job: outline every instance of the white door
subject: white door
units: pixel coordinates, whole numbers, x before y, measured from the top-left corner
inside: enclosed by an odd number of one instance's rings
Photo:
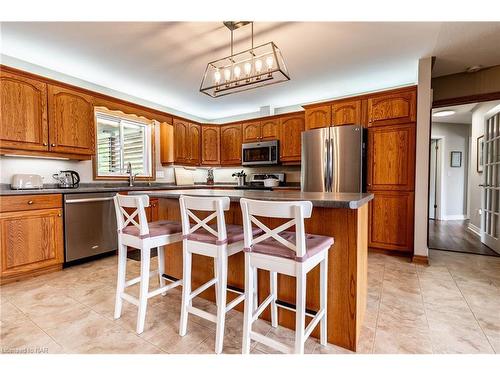
[[[500,154],[500,112],[487,119],[485,126],[483,155],[484,173],[482,201],[483,213],[482,223],[481,240],[484,244],[496,251],[500,253],[500,222],[499,218],[500,212]]]

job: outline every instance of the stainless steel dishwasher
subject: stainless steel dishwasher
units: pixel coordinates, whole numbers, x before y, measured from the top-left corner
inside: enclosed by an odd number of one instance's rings
[[[65,263],[70,263],[113,251],[117,250],[117,229],[113,198],[116,193],[112,192],[108,193],[84,193],[64,194]]]

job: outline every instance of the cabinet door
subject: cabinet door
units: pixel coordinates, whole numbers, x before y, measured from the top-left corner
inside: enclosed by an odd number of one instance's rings
[[[305,123],[303,114],[298,115],[286,116],[280,119],[280,131],[281,135],[280,144],[280,160],[285,163],[299,164],[301,160],[301,134],[304,129]]]
[[[332,124],[335,126],[350,125],[361,124],[361,100],[356,100],[352,101],[342,101],[332,104]]]
[[[413,225],[414,209],[414,192],[374,192],[375,197],[369,204],[369,216],[370,220],[369,227],[369,247],[384,249],[388,250],[409,251],[413,251],[413,237],[414,229]]]
[[[166,165],[174,163],[174,126],[168,123],[164,122],[160,124],[160,158],[161,164]]]
[[[203,125],[202,128],[202,156],[201,165],[220,165],[220,126],[207,126]]]
[[[262,121],[261,124],[261,140],[265,141],[270,140],[275,140],[280,138],[280,134],[279,119],[275,118],[276,119],[271,119]]]
[[[174,119],[174,164],[182,164],[186,163],[189,157],[189,151],[190,144],[188,143],[189,123],[184,121],[185,120]]]
[[[415,160],[415,124],[404,124],[406,125],[389,126],[370,128],[368,132],[368,190],[414,190]]]
[[[159,203],[157,198],[151,198],[149,202],[149,207],[146,207],[145,210],[146,216],[148,223],[154,222],[159,220]]]
[[[62,264],[64,259],[63,252],[63,237],[62,208],[49,209],[0,213],[0,245],[1,249],[0,266],[1,277],[6,279],[31,273],[43,268]]]
[[[242,142],[244,143],[251,142],[259,142],[261,139],[261,123],[259,122],[251,122],[249,123],[243,123],[242,126],[243,138]]]
[[[242,132],[242,128],[241,124],[232,124],[234,125],[221,126],[221,165],[241,165]]]
[[[397,93],[384,95],[379,95],[368,99],[368,127],[382,125],[386,125],[416,121],[416,92],[414,90]]]
[[[48,145],[47,98],[47,88],[45,83],[18,75],[9,73],[4,71],[0,71],[0,147],[5,148],[27,150],[48,151]]]
[[[188,139],[187,141],[189,145],[189,151],[188,164],[193,165],[200,165],[200,150],[201,136],[200,125],[190,124],[189,127]]]
[[[332,116],[331,109],[331,105],[323,105],[325,106],[320,106],[312,108],[305,109],[305,126],[307,130],[324,127],[327,127],[331,125]]]
[[[93,98],[89,95],[84,94],[76,91],[48,84],[49,129],[49,136],[50,150],[58,152],[66,153],[90,155],[94,154],[95,135],[95,126],[93,106]]]

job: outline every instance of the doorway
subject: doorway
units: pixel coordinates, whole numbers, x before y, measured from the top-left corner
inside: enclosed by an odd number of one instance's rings
[[[484,135],[486,116],[491,116],[491,109],[495,107],[495,102],[475,103],[432,109],[432,119],[430,140],[429,189],[429,218],[428,244],[429,248],[443,250],[493,256],[500,256],[500,252],[492,244],[500,234],[500,202],[500,189],[491,188],[487,202],[487,210],[483,208],[483,175],[484,161],[479,160],[480,155],[484,156],[478,148],[483,144],[480,137]],[[492,131],[488,140],[491,150],[491,164],[487,164],[489,182],[499,181],[495,186],[500,185],[500,161],[500,123],[495,119],[490,122]],[[486,241],[483,221],[490,217],[487,224],[490,231]]]

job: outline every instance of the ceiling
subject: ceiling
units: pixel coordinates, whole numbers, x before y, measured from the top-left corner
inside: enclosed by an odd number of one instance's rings
[[[452,115],[441,117],[437,117],[433,116],[431,121],[438,123],[445,123],[468,124],[472,124],[472,112],[478,103],[470,103],[472,104],[456,105],[458,106],[441,107],[433,109],[432,112],[433,113],[449,110],[455,111],[456,112]]]
[[[437,76],[464,71],[467,66],[476,65],[490,66],[500,64],[500,23],[416,23],[268,22],[255,22],[255,44],[274,41],[282,51],[291,76],[291,81],[214,99],[199,92],[199,87],[207,62],[229,55],[229,31],[219,22],[108,22],[98,23],[24,22],[20,23],[2,23],[2,54],[155,103],[162,106],[185,112],[206,120],[219,119],[238,114],[256,112],[261,106],[282,107],[416,83],[418,59],[427,56],[437,56],[432,75]],[[235,52],[249,47],[249,27],[235,31]]]

